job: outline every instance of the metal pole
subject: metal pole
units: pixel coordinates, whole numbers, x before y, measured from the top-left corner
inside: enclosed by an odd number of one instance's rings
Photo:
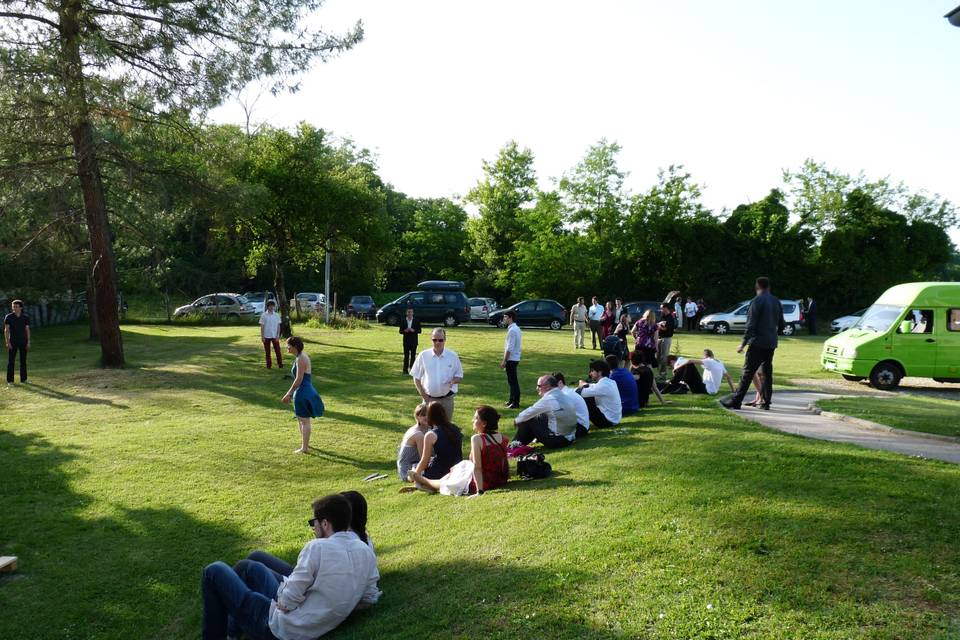
[[[325,294],[324,317],[324,322],[329,324],[330,318],[330,282],[331,260],[331,253],[328,246],[325,252]]]

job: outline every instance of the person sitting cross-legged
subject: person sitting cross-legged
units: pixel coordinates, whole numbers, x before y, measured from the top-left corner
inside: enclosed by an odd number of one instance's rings
[[[535,439],[548,448],[562,448],[570,445],[576,439],[577,416],[576,407],[572,400],[558,388],[558,381],[553,375],[542,375],[537,382],[537,391],[540,397],[536,403],[521,412],[515,420],[517,431],[514,441],[527,446]]]
[[[638,412],[640,408],[639,403],[639,397],[636,382],[629,370],[621,366],[621,358],[617,355],[612,354],[606,356],[604,359],[610,369],[610,379],[616,383],[621,400],[623,418]]]
[[[591,361],[589,373],[592,383],[588,383],[582,380],[578,381],[578,391],[587,403],[590,420],[594,427],[603,428],[615,426],[620,423],[622,416],[622,404],[619,391],[615,382],[609,378],[610,370],[606,362],[602,360]]]
[[[203,640],[226,640],[228,632],[228,619],[233,618],[240,631],[253,640],[305,640],[319,637],[334,629],[353,611],[363,605],[374,605],[379,599],[377,562],[372,550],[350,528],[352,514],[350,502],[343,495],[333,494],[313,502],[313,517],[309,522],[316,536],[301,551],[296,565],[288,577],[278,579],[277,574],[261,562],[244,561],[240,572],[222,562],[211,563],[202,572],[203,628]]]
[[[583,398],[574,388],[567,386],[564,374],[558,371],[551,374],[557,381],[558,387],[573,403],[577,417],[576,432],[576,438],[581,438],[589,435],[590,420],[588,408],[586,402]]]

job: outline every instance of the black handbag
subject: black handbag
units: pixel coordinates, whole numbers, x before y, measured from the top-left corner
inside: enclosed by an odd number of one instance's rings
[[[517,472],[520,478],[527,479],[539,479],[549,477],[552,472],[552,468],[541,453],[531,453],[517,457]]]

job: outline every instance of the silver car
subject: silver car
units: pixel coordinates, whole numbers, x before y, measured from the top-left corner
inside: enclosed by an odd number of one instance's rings
[[[701,319],[700,324],[701,330],[714,332],[721,335],[733,332],[745,332],[747,317],[750,301],[743,301],[722,312],[710,314]],[[803,323],[803,316],[800,302],[795,300],[781,300],[784,319],[783,335],[791,337]]]
[[[233,318],[252,315],[256,313],[254,306],[244,296],[234,293],[218,293],[202,296],[190,304],[179,307],[174,311],[174,317],[181,317],[189,314],[212,315]]]
[[[861,309],[850,314],[834,319],[831,323],[831,329],[833,333],[839,333],[851,328],[857,324],[867,309]]]
[[[322,314],[326,305],[326,299],[324,293],[307,292],[295,293],[294,307],[301,313],[312,314]]]
[[[493,298],[477,297],[469,298],[468,302],[470,309],[470,320],[477,320],[486,321],[491,313],[498,309],[497,303]]]

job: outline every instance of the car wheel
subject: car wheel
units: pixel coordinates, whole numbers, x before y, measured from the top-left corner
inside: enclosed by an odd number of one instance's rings
[[[550,322],[549,328],[553,330],[560,330],[562,327],[562,323],[558,320],[555,319]]]
[[[456,317],[451,314],[445,317],[444,322],[445,326],[450,327],[455,327],[458,323]]]
[[[863,378],[865,377],[846,374],[841,374],[843,379],[848,381],[855,382],[859,382],[865,379]]]
[[[898,386],[903,375],[898,365],[890,362],[881,362],[874,367],[870,375],[870,382],[873,387],[882,390],[893,390]]]
[[[714,332],[719,335],[726,335],[729,331],[729,325],[724,322],[719,322],[715,325]]]
[[[791,336],[795,333],[796,327],[791,323],[789,323],[784,326],[782,334],[787,337]]]
[[[387,316],[386,323],[390,326],[398,326],[400,322],[400,317],[396,314],[391,314]]]

